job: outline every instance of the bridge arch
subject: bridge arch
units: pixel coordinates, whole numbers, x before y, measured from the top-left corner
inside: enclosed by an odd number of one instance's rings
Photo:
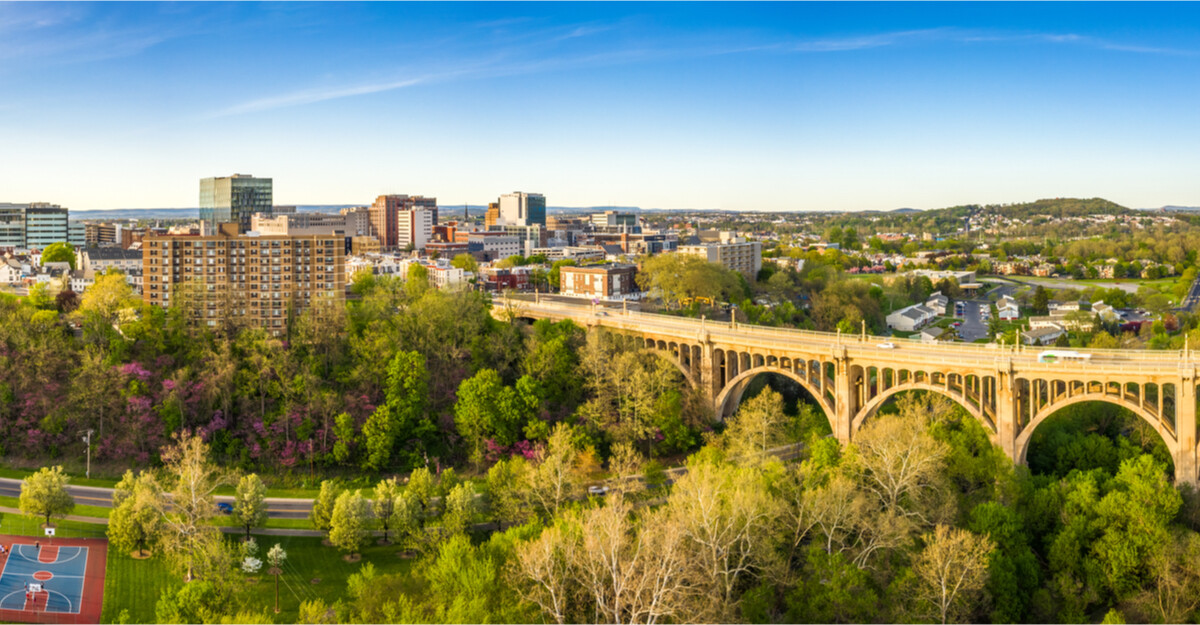
[[[1159,435],[1173,457],[1177,457],[1180,445],[1174,432],[1168,429],[1158,417],[1138,404],[1109,394],[1097,393],[1085,393],[1060,400],[1042,407],[1035,417],[1022,429],[1015,442],[1015,463],[1022,465],[1026,465],[1026,457],[1034,431],[1046,420],[1061,409],[1074,404],[1089,402],[1101,402],[1111,404],[1129,410],[1151,426]]]
[[[998,442],[995,424],[987,417],[979,407],[974,406],[962,396],[950,391],[945,387],[926,382],[909,382],[888,389],[878,394],[863,405],[854,416],[852,423],[851,432],[856,433],[862,428],[868,418],[874,416],[886,401],[897,394],[910,391],[929,391],[943,396],[951,400],[963,408],[973,417],[983,425],[989,437],[994,443]],[[922,379],[929,379],[929,376],[922,376]]]
[[[724,420],[731,415],[731,406],[737,406],[750,382],[757,375],[769,373],[774,373],[789,378],[799,384],[816,400],[832,429],[836,426],[835,419],[835,409],[823,395],[818,387],[814,385],[808,380],[791,370],[775,366],[761,366],[740,372],[737,376],[730,380],[721,391],[715,401],[715,414],[719,419]]]
[[[685,380],[691,388],[696,388],[697,384],[688,368],[682,363],[678,357],[669,350],[655,347],[648,347],[647,351],[656,355],[674,365],[678,371],[682,374]]]

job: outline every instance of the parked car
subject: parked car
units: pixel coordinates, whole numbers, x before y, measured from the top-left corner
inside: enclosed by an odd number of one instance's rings
[[[227,502],[217,502],[217,508],[220,513],[227,515],[231,515],[233,512],[233,507],[231,503]]]
[[[609,491],[609,487],[605,486],[589,486],[588,491],[589,495],[596,496],[602,496],[606,495]]]

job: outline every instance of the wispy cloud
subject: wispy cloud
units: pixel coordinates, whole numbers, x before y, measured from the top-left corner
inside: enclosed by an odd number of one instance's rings
[[[938,29],[910,30],[866,35],[816,39],[797,42],[791,46],[791,50],[803,52],[833,52],[861,50],[891,46],[917,40],[930,40],[943,38],[951,29],[940,28]]]
[[[910,30],[798,41],[781,47],[798,52],[843,52],[906,45],[941,43],[978,44],[993,43],[1020,43],[1074,45],[1109,51],[1148,54],[1193,56],[1199,54],[1197,50],[1176,49],[1114,42],[1099,38],[1073,33],[983,31],[945,27],[929,29]]]
[[[263,98],[249,101],[213,113],[210,117],[221,117],[258,112],[325,101],[397,90],[414,86],[427,82],[427,78],[420,77],[387,82],[303,90],[272,97]]]
[[[419,75],[324,87],[310,87],[279,95],[249,100],[214,112],[207,117],[222,117],[261,112],[328,101],[382,93],[449,81],[525,75],[594,67],[756,52],[835,53],[910,45],[963,44],[1041,44],[1083,46],[1118,52],[1153,54],[1196,54],[1191,51],[1120,44],[1073,33],[1051,33],[986,31],[944,27],[793,41],[759,42],[739,45],[736,41],[719,44],[658,42],[654,45],[629,44],[605,49],[599,52],[546,54],[547,44],[567,45],[570,41],[617,28],[612,24],[577,24],[536,30],[536,37],[527,31],[514,43],[489,48],[487,54],[444,69],[423,72]],[[527,22],[527,17],[475,24],[482,27],[505,26],[514,22]]]

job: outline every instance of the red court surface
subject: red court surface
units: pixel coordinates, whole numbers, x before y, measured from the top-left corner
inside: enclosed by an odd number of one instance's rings
[[[66,624],[99,623],[101,615],[108,541],[101,539],[41,538],[22,536],[0,535],[0,542],[6,553],[0,556],[0,590],[13,595],[0,604],[0,621],[23,623],[62,623]],[[63,596],[57,589],[73,594],[64,586],[69,580],[73,586],[79,585],[79,597],[71,599],[69,609],[62,609]],[[24,592],[25,582],[42,582],[47,590],[33,593]],[[67,576],[73,578],[82,576],[81,580],[62,578],[63,571],[78,574]],[[15,605],[24,606],[20,609],[11,609]],[[57,597],[51,601],[51,592]]]

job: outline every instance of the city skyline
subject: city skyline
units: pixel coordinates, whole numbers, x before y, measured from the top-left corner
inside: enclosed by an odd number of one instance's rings
[[[544,193],[552,205],[751,210],[880,210],[1026,201],[1046,197],[1104,197],[1127,206],[1200,205],[1193,146],[1200,137],[1194,111],[1199,52],[1194,5],[1069,4],[1063,5],[789,4],[617,5],[469,4],[445,5],[340,4],[184,5],[140,4],[0,4],[0,78],[8,92],[0,107],[0,133],[16,147],[0,155],[0,201],[46,201],[77,209],[197,207],[196,180],[248,171],[275,179],[276,204],[367,204],[379,194],[411,193],[437,197],[444,206],[484,203],[516,189]]]

